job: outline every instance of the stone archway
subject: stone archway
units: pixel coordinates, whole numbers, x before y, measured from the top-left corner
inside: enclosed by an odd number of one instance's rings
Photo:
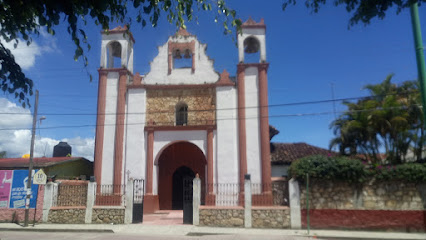
[[[158,179],[158,188],[159,206],[161,210],[183,209],[177,200],[174,203],[174,199],[180,198],[178,191],[182,191],[182,187],[177,185],[180,183],[174,183],[174,180],[177,181],[187,176],[195,177],[195,174],[199,174],[201,181],[205,183],[206,158],[202,151],[195,145],[189,142],[177,142],[170,145],[163,150],[158,160],[158,168],[159,172]]]

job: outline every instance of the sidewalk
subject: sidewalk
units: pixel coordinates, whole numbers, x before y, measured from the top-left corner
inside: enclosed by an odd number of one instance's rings
[[[32,225],[25,228],[20,225],[9,223],[0,223],[0,231],[43,231],[56,232],[105,232],[127,234],[149,235],[186,236],[217,235],[217,234],[238,235],[250,235],[273,236],[308,236],[306,230],[276,229],[259,229],[229,228],[207,227],[201,227],[190,225],[145,225],[141,224],[121,225],[93,224],[36,224],[34,228]],[[310,235],[319,238],[328,238],[343,239],[347,238],[354,239],[419,239],[426,240],[426,233],[409,233],[387,232],[348,231],[328,230],[311,230]]]

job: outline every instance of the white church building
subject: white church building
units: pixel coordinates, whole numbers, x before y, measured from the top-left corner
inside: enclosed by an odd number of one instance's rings
[[[205,189],[204,197],[214,203],[215,195],[214,184],[227,183],[240,183],[240,197],[244,197],[244,176],[249,173],[253,183],[265,183],[261,195],[272,197],[270,185],[271,175],[268,109],[267,64],[265,42],[266,27],[262,19],[259,23],[249,18],[242,26],[242,33],[238,35],[238,58],[236,77],[231,77],[225,69],[221,74],[214,69],[213,62],[206,54],[207,45],[198,41],[197,37],[182,29],[168,39],[166,43],[158,48],[158,55],[152,60],[149,71],[146,75],[134,74],[133,64],[135,39],[127,29],[119,27],[102,33],[101,65],[100,63],[95,151],[95,176],[98,184],[125,184],[129,178],[145,179],[144,213],[165,209],[179,209],[181,203],[175,199],[181,197],[182,179],[186,177],[194,177],[198,174]],[[246,56],[253,53],[260,58],[254,63],[245,61]],[[117,60],[121,61],[118,68],[113,63]]]

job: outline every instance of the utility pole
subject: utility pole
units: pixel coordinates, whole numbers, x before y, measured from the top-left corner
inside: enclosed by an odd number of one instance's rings
[[[426,84],[426,69],[425,64],[424,47],[423,49],[421,30],[418,9],[418,2],[412,4],[410,9],[411,15],[413,32],[414,36],[415,48],[417,64],[418,72],[418,80],[420,84],[421,95],[422,101],[423,111],[424,123],[426,127],[426,88],[425,90]]]
[[[34,148],[35,136],[36,124],[37,120],[38,102],[39,93],[36,89],[35,102],[33,118],[32,133],[31,140],[30,157],[29,168],[27,184],[26,189],[27,192],[25,204],[25,218],[24,227],[28,226],[29,215],[29,211],[31,194],[32,177],[33,163],[33,156]]]

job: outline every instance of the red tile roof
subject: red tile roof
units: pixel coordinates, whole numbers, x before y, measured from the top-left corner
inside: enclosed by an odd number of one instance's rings
[[[82,157],[42,157],[40,158],[34,158],[33,160],[34,168],[38,168],[47,167],[67,162],[72,161],[83,160],[90,161]],[[28,168],[29,166],[29,158],[2,158],[4,159],[0,159],[0,169],[9,169]]]
[[[311,145],[304,143],[271,143],[271,162],[273,165],[290,164],[294,161],[307,156],[314,155],[323,155],[327,156],[331,154],[333,155],[337,153],[335,153],[326,149],[321,148]]]

